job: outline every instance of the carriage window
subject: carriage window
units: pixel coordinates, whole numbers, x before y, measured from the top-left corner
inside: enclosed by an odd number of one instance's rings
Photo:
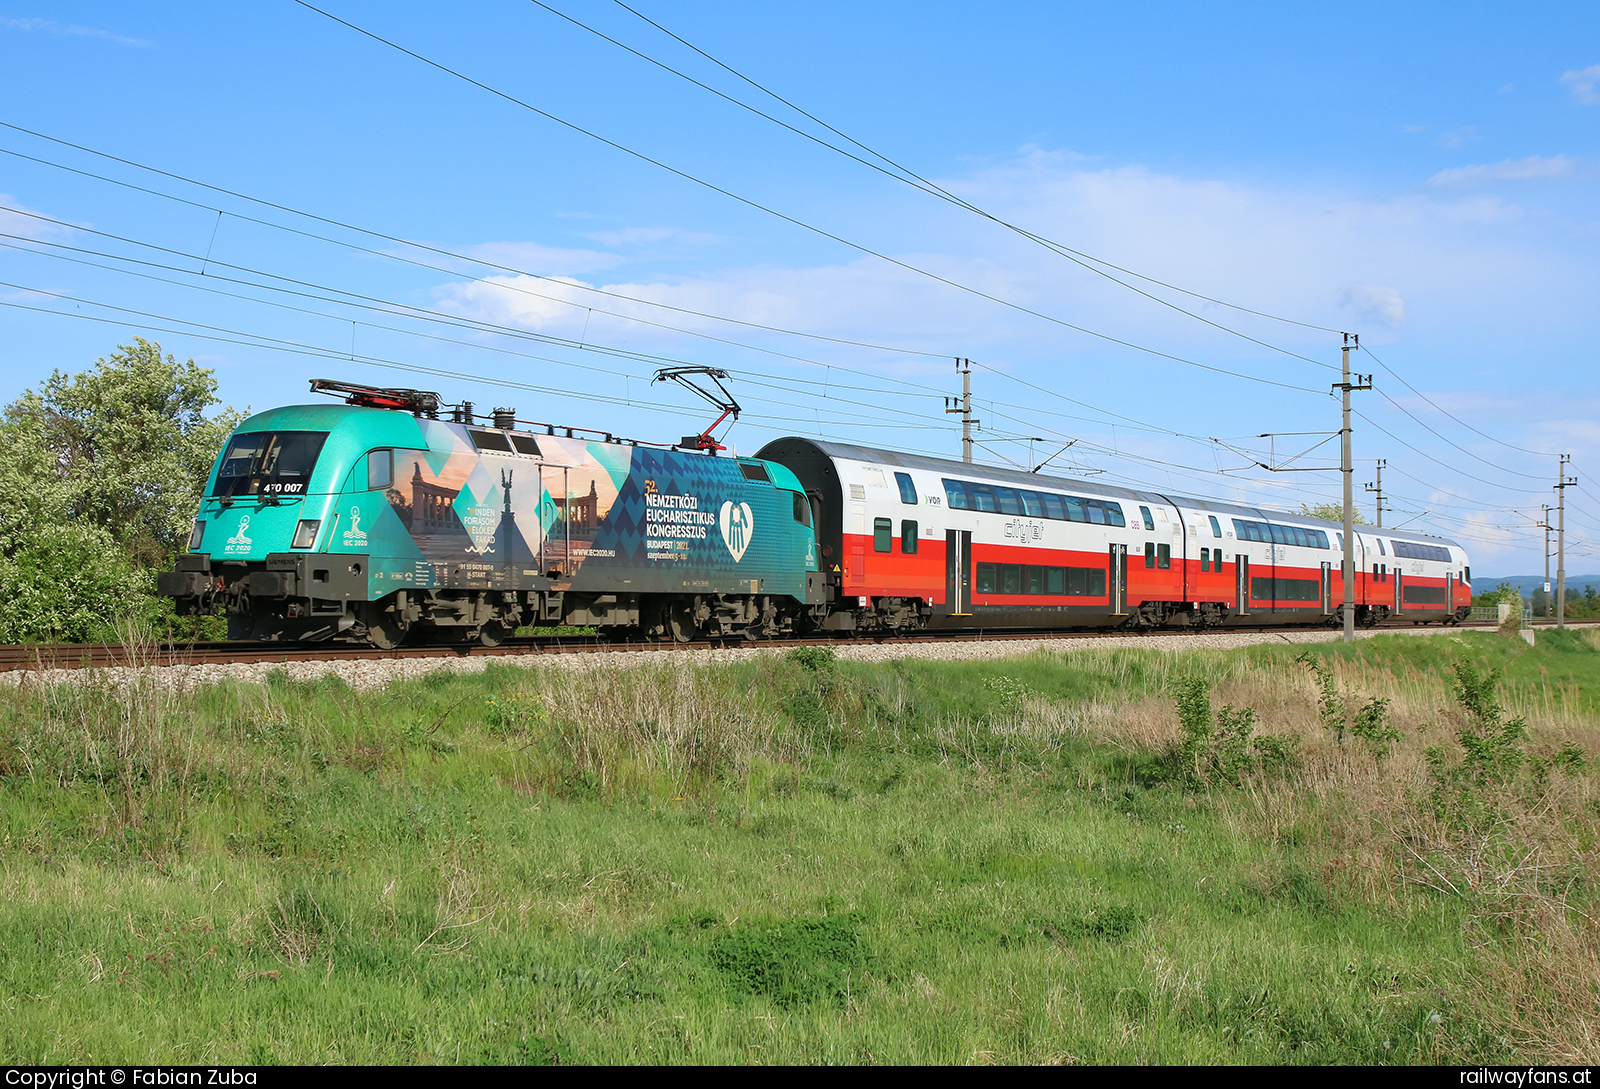
[[[1085,499],[1084,503],[1089,519],[1092,524],[1105,524],[1106,520],[1104,507],[1098,501],[1090,499]]]
[[[1147,569],[1153,569],[1155,566],[1156,545],[1152,542],[1147,542],[1145,546],[1144,564]]]
[[[966,488],[974,509],[983,512],[996,512],[995,494],[989,485],[976,483],[968,482]]]
[[[997,487],[994,489],[1000,513],[1013,515],[1022,514],[1015,489],[1003,487]]]
[[[1106,523],[1114,527],[1125,528],[1125,518],[1120,504],[1112,501],[1092,501],[1100,504],[1105,512]]]
[[[901,552],[905,555],[915,555],[918,550],[918,523],[914,520],[902,520],[901,525]]]
[[[1141,505],[1139,509],[1141,513],[1144,525],[1144,530],[1152,532],[1155,530],[1155,525],[1151,510],[1148,506]]]
[[[909,505],[916,505],[918,501],[917,491],[909,475],[903,472],[895,472],[894,475],[902,502]]]
[[[1210,569],[1210,560],[1211,550],[1203,547],[1200,551],[1200,570],[1207,573]]]
[[[976,593],[994,593],[996,584],[996,565],[992,563],[977,563],[975,577]]]
[[[1067,514],[1061,498],[1053,494],[1046,493],[1041,496],[1046,517],[1056,520],[1067,520]]]
[[[886,518],[876,518],[874,522],[874,552],[887,553],[892,551],[892,542],[893,534],[891,521]]]
[[[1017,594],[1021,592],[1021,566],[1016,564],[1002,564],[1000,568],[1001,593],[1008,594]]]
[[[1084,508],[1085,501],[1079,498],[1070,496],[1064,496],[1062,498],[1069,520],[1075,522],[1088,522],[1088,517]]]
[[[1051,567],[1047,569],[1046,593],[1053,595],[1062,595],[1066,593],[1065,582],[1065,569],[1061,567]]]
[[[1223,533],[1218,520],[1216,516],[1210,515],[1208,517],[1214,537],[1219,539],[1223,537]]]
[[[967,495],[963,482],[943,478],[942,482],[946,493],[947,506],[951,509],[970,509]]]
[[[1163,544],[1158,546],[1157,565],[1160,569],[1170,569],[1171,565],[1171,549],[1169,544]]]
[[[368,490],[385,489],[392,485],[392,450],[385,449],[370,452],[367,457]]]
[[[1044,517],[1039,494],[1031,491],[1019,491],[1018,495],[1021,502],[1024,514],[1031,517]]]
[[[1387,555],[1383,540],[1380,538],[1376,538],[1380,555]]]

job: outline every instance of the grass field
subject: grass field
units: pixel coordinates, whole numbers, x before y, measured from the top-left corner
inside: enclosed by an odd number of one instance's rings
[[[0,701],[0,1063],[455,1062],[1519,1063],[1600,1060],[1600,927],[1596,926],[1600,648],[1580,635],[1540,632],[1538,649],[1483,633],[1379,638],[1349,648],[1266,646],[1231,652],[1080,651],[974,663],[848,664],[812,648],[742,666],[441,673],[373,695],[335,684],[216,687],[180,697],[152,687],[23,689]]]

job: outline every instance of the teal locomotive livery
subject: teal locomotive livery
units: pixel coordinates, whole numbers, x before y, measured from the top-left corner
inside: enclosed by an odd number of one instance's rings
[[[794,473],[777,463],[625,442],[608,435],[591,439],[518,427],[513,410],[497,409],[486,425],[464,405],[440,420],[437,395],[408,390],[383,390],[318,381],[312,387],[350,393],[348,404],[287,406],[251,416],[231,435],[208,480],[187,552],[158,585],[187,614],[225,607],[231,639],[312,641],[351,640],[390,648],[402,641],[498,643],[520,625],[550,624],[632,629],[684,641],[702,635],[770,637],[808,625],[825,600],[810,504]]]

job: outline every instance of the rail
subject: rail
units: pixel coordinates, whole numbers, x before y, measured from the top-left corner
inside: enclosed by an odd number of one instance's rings
[[[1065,631],[1049,629],[1009,629],[938,633],[846,635],[751,641],[736,637],[680,643],[649,640],[609,640],[598,637],[558,636],[512,639],[494,647],[467,644],[405,646],[389,650],[357,645],[246,643],[229,642],[165,645],[132,649],[116,644],[0,645],[0,672],[115,667],[148,667],[238,664],[286,664],[291,662],[449,657],[509,657],[546,654],[611,653],[717,649],[774,649],[822,645],[904,644],[949,641],[1079,640],[1147,635],[1183,635],[1186,629],[1131,631],[1112,629]],[[1188,634],[1315,631],[1315,626],[1243,625]],[[1497,625],[1497,614],[1486,621],[1467,620],[1462,626],[1492,627]],[[1390,623],[1371,630],[1407,630],[1409,625]]]

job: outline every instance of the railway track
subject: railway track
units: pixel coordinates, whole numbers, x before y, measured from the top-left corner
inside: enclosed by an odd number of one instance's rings
[[[129,648],[120,644],[68,644],[0,645],[0,671],[227,664],[279,664],[292,662],[424,658],[511,657],[546,654],[638,652],[732,648],[906,644],[958,641],[1081,640],[1144,634],[1185,634],[1183,629],[1168,631],[1138,633],[1115,630],[1073,631],[1036,630],[905,635],[811,637],[752,643],[740,638],[682,643],[638,640],[622,641],[586,636],[552,636],[511,639],[495,647],[465,644],[400,647],[388,650],[357,646],[207,642]],[[1221,629],[1220,633],[1320,630],[1315,628],[1244,626]],[[1492,622],[1464,622],[1462,628],[1495,628]],[[1408,624],[1390,624],[1375,630],[1411,630]],[[1581,620],[1568,626],[1585,626]]]

